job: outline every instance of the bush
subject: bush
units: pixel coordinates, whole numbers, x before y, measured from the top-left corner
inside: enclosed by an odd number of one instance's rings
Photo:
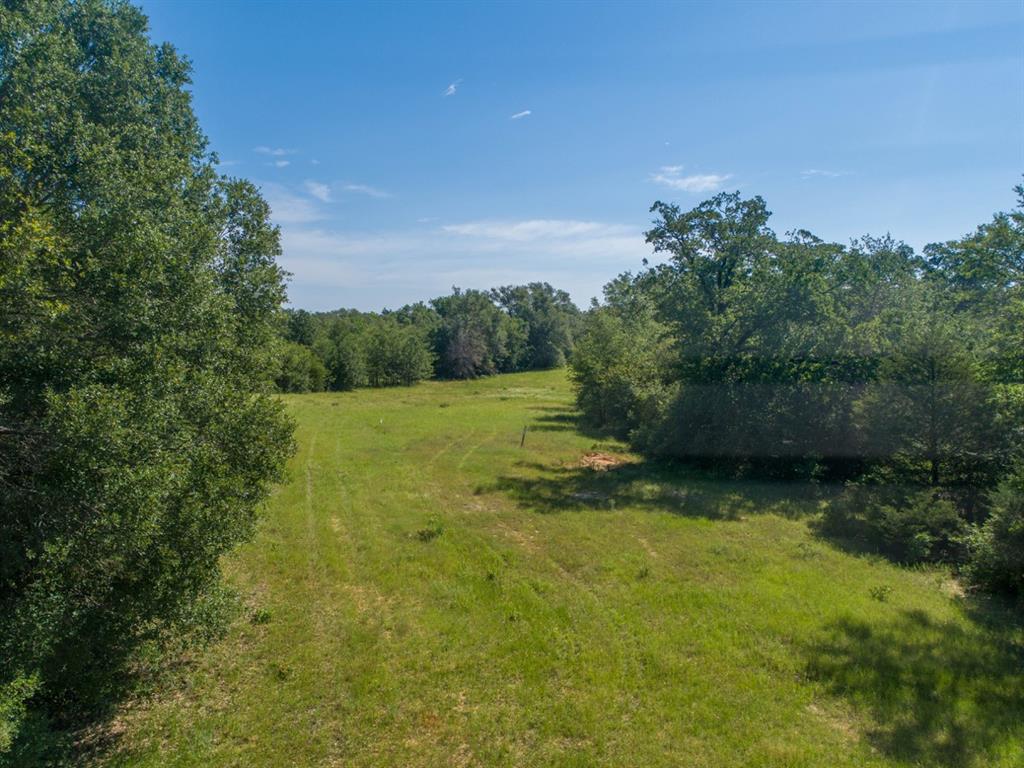
[[[27,711],[26,703],[38,687],[38,676],[31,677],[18,677],[4,684],[0,684],[0,757],[10,749]]]
[[[968,538],[968,561],[964,569],[965,575],[970,582],[986,590],[1024,595],[1024,467],[1002,484],[994,495],[992,512],[984,524],[974,530]]]
[[[633,434],[637,429],[649,429],[651,425],[659,425],[669,394],[663,382],[662,368],[665,350],[661,327],[646,317],[624,319],[612,308],[603,307],[592,310],[585,318],[570,366],[570,374],[576,390],[576,401],[584,423],[621,438],[634,437],[639,444],[647,439],[646,434]]]
[[[850,484],[840,497],[827,508],[821,523],[822,533],[883,554],[899,562],[910,563],[947,561],[960,563],[964,556],[963,538],[966,532],[966,525],[953,502],[938,491],[931,489],[912,489]]]

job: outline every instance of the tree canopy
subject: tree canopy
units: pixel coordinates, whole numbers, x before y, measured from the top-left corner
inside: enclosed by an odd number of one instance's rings
[[[312,350],[329,372],[322,386],[339,391],[365,386],[409,385],[426,378],[471,378],[501,373],[559,367],[571,356],[581,314],[566,292],[556,289],[544,282],[517,286],[505,286],[487,291],[454,288],[450,294],[382,313],[341,310],[314,314],[301,309],[289,310],[282,331],[285,340]],[[280,364],[285,368],[296,365],[295,350],[288,347]],[[281,378],[281,391],[309,391],[290,384],[291,379]],[[295,381],[313,381],[308,377],[298,377]]]
[[[965,524],[980,525],[997,509],[1020,509],[1006,501],[1013,492],[994,493],[1024,457],[1024,368],[1021,363],[1024,298],[1024,208],[1001,214],[963,239],[927,246],[923,257],[892,237],[863,237],[846,246],[826,242],[801,229],[779,238],[768,226],[769,213],[762,198],[742,199],[738,193],[722,193],[688,211],[657,201],[651,210],[657,215],[646,239],[667,260],[636,275],[624,274],[606,287],[604,303],[588,311],[570,364],[581,412],[586,423],[626,438],[647,455],[677,458],[721,471],[885,486],[885,498],[868,504],[860,491],[854,504],[840,505],[826,523],[837,530],[842,513],[859,518],[857,535],[880,537],[901,557],[964,556]],[[979,535],[977,550],[996,558],[994,540]],[[1024,207],[1024,189],[1017,187],[1018,203]],[[996,516],[1006,528],[1008,512]],[[1001,552],[1002,563],[1016,556]]]
[[[271,392],[280,306],[285,296],[278,232],[269,222],[269,208],[250,182],[221,177],[190,105],[189,64],[168,45],[152,45],[143,13],[122,2],[27,0],[0,8],[0,721],[0,748],[10,743],[28,699],[62,721],[114,699],[125,669],[140,648],[195,629],[219,590],[218,563],[222,553],[251,535],[259,506],[290,450],[290,424]]]

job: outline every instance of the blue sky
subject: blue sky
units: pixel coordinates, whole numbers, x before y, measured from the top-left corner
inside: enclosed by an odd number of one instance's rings
[[[396,307],[447,292],[452,285],[478,288],[543,279],[568,290],[581,306],[618,272],[637,269],[649,251],[641,236],[657,198],[691,207],[721,188],[765,197],[777,232],[803,227],[830,241],[889,232],[914,246],[959,236],[1015,202],[1012,190],[1024,171],[1024,1],[951,3],[563,3],[210,3],[145,0],[154,40],[171,42],[193,60],[195,108],[225,171],[259,183],[281,227],[292,305],[311,309]]]

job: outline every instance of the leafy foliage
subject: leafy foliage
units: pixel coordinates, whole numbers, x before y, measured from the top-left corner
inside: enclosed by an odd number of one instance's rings
[[[910,563],[943,561],[960,562],[963,556],[962,540],[967,531],[967,526],[953,502],[941,493],[930,489],[850,484],[842,496],[830,505],[822,519],[822,531],[861,548],[882,552],[898,562]]]
[[[113,700],[125,681],[125,671],[141,647],[180,635],[206,620],[196,607],[217,590],[219,556],[251,535],[259,506],[280,473],[290,446],[291,424],[269,393],[275,368],[279,308],[285,296],[277,230],[268,221],[269,209],[252,184],[219,176],[189,103],[189,65],[169,46],[149,43],[144,15],[120,2],[31,0],[7,5],[0,12],[0,525],[0,705],[3,739],[10,743],[26,699],[60,719],[75,718]]]
[[[1004,481],[994,495],[992,513],[982,526],[975,530],[968,540],[970,557],[966,572],[967,578],[981,587],[1020,595],[1024,594],[1024,469],[1019,468],[1016,472]]]
[[[574,330],[580,313],[565,291],[557,290],[547,283],[532,283],[524,286],[506,286],[491,290],[492,299],[513,318],[519,320],[526,330],[525,349],[517,358],[522,358],[520,368],[533,370],[561,367],[572,353]]]
[[[432,355],[426,343],[425,334],[413,326],[402,325],[389,318],[385,318],[369,332],[366,354],[368,379],[371,386],[410,385],[431,375],[432,371]]]
[[[278,390],[282,392],[297,393],[320,391],[324,389],[328,373],[327,369],[319,357],[308,347],[292,342],[285,342],[282,346],[280,360],[280,368],[275,379]]]
[[[502,312],[485,292],[473,290],[462,291],[456,287],[451,295],[433,299],[431,305],[439,316],[440,322],[434,334],[434,345],[438,353],[438,375],[447,378],[472,378],[516,369],[524,349],[525,329],[521,321]]]
[[[365,386],[409,385],[432,376],[443,378],[471,378],[503,372],[560,367],[571,354],[580,314],[566,293],[543,282],[520,286],[507,286],[487,291],[453,289],[452,294],[382,313],[363,313],[351,309],[312,314],[303,310],[289,310],[282,335],[289,341],[311,349],[327,369],[326,385],[332,390],[348,390]],[[300,391],[286,389],[288,381],[281,380],[282,391]]]
[[[630,439],[636,449],[738,474],[865,482],[827,512],[824,529],[856,539],[903,561],[963,560],[962,539],[970,525],[983,523],[993,506],[992,492],[1024,449],[1021,349],[1024,305],[1024,210],[999,215],[963,240],[929,246],[923,259],[892,237],[863,237],[847,247],[823,241],[802,229],[779,239],[768,227],[769,213],[763,200],[724,192],[688,211],[658,201],[651,209],[657,216],[646,238],[667,261],[637,275],[622,275],[606,287],[605,302],[589,311],[571,365],[580,411],[590,425]],[[997,559],[981,536],[974,549]]]
[[[576,344],[570,374],[577,388],[577,399],[584,422],[590,426],[602,428],[621,438],[632,436],[640,440],[639,430],[657,418],[664,408],[670,392],[665,362],[668,349],[665,327],[654,318],[653,309],[642,290],[638,290],[626,275],[605,288],[606,306],[592,308],[584,317]]]

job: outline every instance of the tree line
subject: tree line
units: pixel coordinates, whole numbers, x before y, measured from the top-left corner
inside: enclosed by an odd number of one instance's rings
[[[428,378],[467,379],[491,374],[560,367],[572,353],[573,340],[581,314],[567,293],[541,281],[525,285],[500,287],[489,291],[453,289],[451,294],[381,313],[344,310],[316,314],[298,308],[286,312],[281,333],[283,340],[275,383],[282,392],[301,392],[406,385]]]
[[[768,226],[769,213],[763,200],[725,192],[687,211],[659,201],[651,209],[657,216],[645,237],[665,261],[635,274],[623,274],[606,286],[603,301],[585,313],[570,365],[582,418],[591,426],[626,439],[641,453],[690,463],[720,473],[843,483],[847,489],[824,515],[823,531],[907,562],[948,560],[981,585],[1024,593],[1024,213],[1024,187],[1017,187],[1018,208],[996,216],[962,239],[927,246],[921,254],[891,237],[864,237],[847,246],[826,242],[801,229],[779,238]]]

